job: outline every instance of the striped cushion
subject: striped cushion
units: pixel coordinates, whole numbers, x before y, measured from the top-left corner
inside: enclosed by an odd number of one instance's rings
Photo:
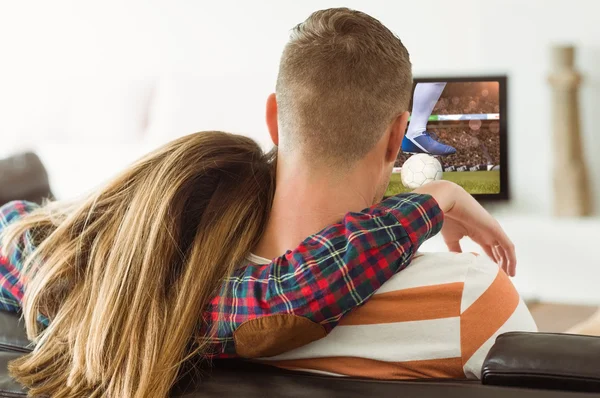
[[[289,369],[309,371],[331,375],[365,377],[384,379],[461,378],[479,378],[482,364],[497,335],[509,331],[536,331],[535,323],[508,277],[493,263],[486,258],[472,254],[428,253],[417,257],[411,265],[384,284],[368,302],[342,319],[339,325],[326,337],[301,348],[270,358],[263,358],[265,362]]]

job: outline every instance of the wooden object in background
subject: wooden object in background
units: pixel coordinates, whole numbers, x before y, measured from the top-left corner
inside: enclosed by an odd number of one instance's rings
[[[564,304],[541,302],[526,302],[527,306],[531,313],[537,325],[540,332],[563,333],[567,332],[572,333],[578,325],[581,325],[596,314],[600,314],[597,306]]]
[[[574,64],[575,49],[571,46],[558,46],[553,48],[553,69],[549,79],[552,89],[552,111],[554,162],[554,215],[559,216],[575,217],[591,215],[591,201],[588,175],[582,149],[580,129],[578,95],[578,91],[582,76],[576,71]]]

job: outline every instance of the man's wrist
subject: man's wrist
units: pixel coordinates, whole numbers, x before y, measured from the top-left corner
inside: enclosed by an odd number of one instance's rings
[[[414,190],[413,193],[427,194],[433,197],[436,201],[442,212],[447,213],[453,209],[456,203],[456,199],[458,195],[458,189],[460,188],[457,184],[447,181],[440,180],[442,181],[435,181],[424,185]]]

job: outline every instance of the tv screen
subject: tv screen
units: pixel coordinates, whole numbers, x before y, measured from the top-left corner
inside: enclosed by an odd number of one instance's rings
[[[386,194],[390,196],[403,192],[408,192],[416,187],[433,180],[442,179],[455,182],[479,199],[508,199],[507,151],[506,77],[463,77],[443,78],[414,78],[413,93],[409,108],[411,112],[408,125]]]

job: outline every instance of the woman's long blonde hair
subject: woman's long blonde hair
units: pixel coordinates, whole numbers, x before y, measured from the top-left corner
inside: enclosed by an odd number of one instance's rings
[[[23,305],[23,312],[29,338],[37,343],[33,352],[10,363],[13,377],[30,388],[30,396],[45,395],[56,397],[167,397],[185,360],[206,350],[206,336],[201,335],[203,311],[217,292],[224,278],[230,275],[257,243],[266,224],[274,192],[274,154],[264,154],[259,146],[249,138],[220,132],[203,132],[187,136],[170,143],[140,160],[98,192],[79,203],[52,202],[35,211],[7,229],[1,246],[8,252],[27,232],[37,244],[37,249],[25,257],[26,290]],[[39,314],[47,316],[51,323],[44,330],[37,322]]]

